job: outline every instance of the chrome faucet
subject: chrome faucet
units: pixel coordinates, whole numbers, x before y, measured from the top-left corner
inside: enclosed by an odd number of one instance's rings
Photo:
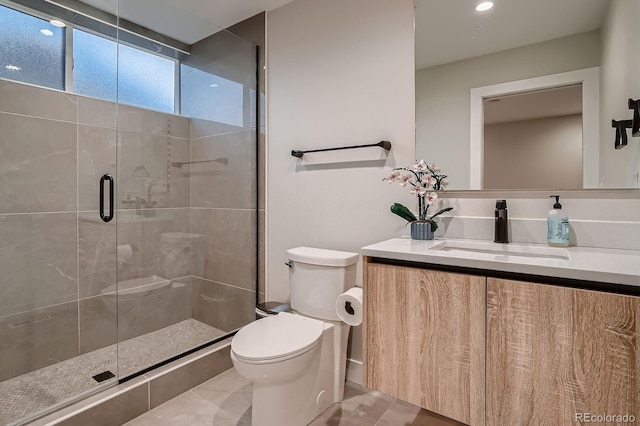
[[[146,185],[146,191],[147,199],[141,199],[142,204],[144,208],[142,211],[143,216],[152,217],[156,215],[156,209],[152,209],[157,205],[157,201],[152,201],[152,188],[158,179],[158,177],[153,179],[149,179]]]
[[[149,216],[147,217],[155,216],[156,211],[152,209],[157,205],[157,201],[152,201],[152,187],[156,182],[158,178],[151,179],[145,184],[146,194],[146,199],[139,196],[135,196],[135,198],[131,198],[131,194],[127,194],[125,199],[121,203],[126,206],[133,206],[135,209],[135,214],[138,216]]]
[[[494,242],[499,243],[509,243],[508,229],[508,225],[507,208],[506,200],[496,200],[495,217],[495,235]]]

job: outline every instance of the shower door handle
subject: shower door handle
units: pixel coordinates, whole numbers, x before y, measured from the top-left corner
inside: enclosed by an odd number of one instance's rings
[[[100,217],[104,222],[108,222],[112,220],[114,215],[114,209],[113,211],[114,201],[114,182],[113,177],[109,174],[104,174],[100,180],[100,193],[99,197],[100,211]],[[104,184],[107,180],[109,184],[109,214],[107,215],[104,214]]]

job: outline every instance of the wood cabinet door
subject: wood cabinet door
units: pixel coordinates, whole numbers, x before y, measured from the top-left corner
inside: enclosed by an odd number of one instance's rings
[[[484,375],[486,284],[484,277],[433,271],[422,269],[370,263],[366,267],[365,294],[366,317],[365,326],[365,374],[367,386],[432,411],[467,424],[478,425],[484,424]]]
[[[640,311],[640,298],[600,292],[489,278],[487,290],[487,425],[564,425],[587,424],[585,416],[609,415],[634,416],[637,422],[640,418],[640,398],[638,378],[640,364],[637,352],[638,340],[638,318]],[[613,418],[605,424],[627,424],[620,418]]]

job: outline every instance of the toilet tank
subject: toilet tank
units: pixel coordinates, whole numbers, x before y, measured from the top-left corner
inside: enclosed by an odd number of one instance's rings
[[[295,311],[308,316],[325,320],[340,321],[335,311],[335,303],[338,296],[355,285],[358,254],[356,253],[305,247],[299,247],[287,250],[287,256],[291,263],[289,274],[289,282],[291,302],[291,308]]]

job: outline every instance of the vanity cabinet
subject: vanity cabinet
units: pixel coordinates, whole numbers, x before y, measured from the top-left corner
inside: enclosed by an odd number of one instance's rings
[[[569,425],[593,423],[586,420],[589,416],[608,415],[640,418],[640,297],[564,286],[495,278],[480,274],[470,274],[426,269],[409,263],[389,264],[365,257],[364,295],[365,311],[363,356],[365,385],[426,409],[470,425],[504,426],[519,425]],[[605,424],[631,424],[614,419]]]
[[[586,412],[592,415],[640,415],[640,389],[638,379],[640,364],[637,350],[639,334],[640,298],[603,292],[499,279],[487,278],[487,425],[573,425],[578,423],[576,416]],[[607,422],[607,424],[622,424],[622,422]]]
[[[365,267],[365,338],[364,353],[366,386],[467,424],[480,425],[484,423],[485,315],[486,286],[484,277],[373,263]]]

